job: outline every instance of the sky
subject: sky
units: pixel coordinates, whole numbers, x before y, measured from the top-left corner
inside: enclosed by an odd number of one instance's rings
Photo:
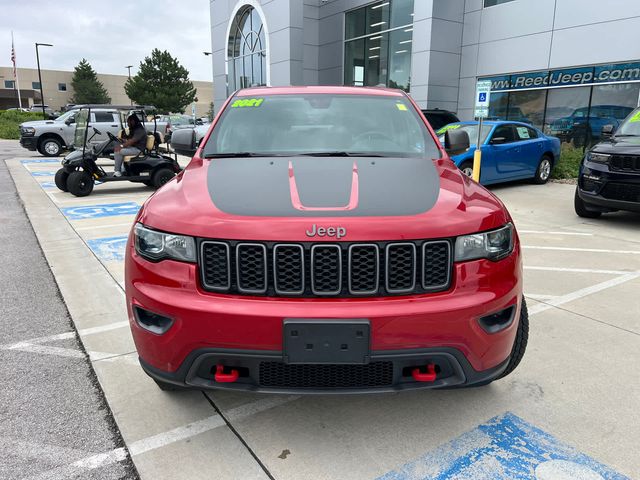
[[[86,58],[97,73],[127,74],[126,65],[132,65],[131,74],[135,74],[141,61],[155,48],[169,51],[189,72],[191,80],[212,81],[211,56],[205,56],[202,51],[211,51],[209,0],[0,0],[0,66],[11,67],[11,33],[13,29],[18,68],[36,68],[35,42],[53,44],[53,47],[39,47],[41,69],[48,69],[72,71],[82,58]]]

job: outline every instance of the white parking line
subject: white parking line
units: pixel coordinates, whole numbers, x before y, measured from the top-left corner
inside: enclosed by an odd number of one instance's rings
[[[618,285],[640,278],[640,273],[628,273],[597,284],[592,286],[588,287],[560,296],[545,303],[532,306],[529,310],[529,316],[534,315],[547,310],[567,303]]]
[[[580,232],[576,232],[554,231],[548,231],[526,230],[521,230],[517,229],[518,233],[532,234],[555,235],[579,236],[593,236],[593,233]]]
[[[155,435],[133,442],[127,446],[132,455],[140,455],[195,436],[225,425],[225,421],[216,414],[204,419]],[[32,480],[43,480],[67,478],[80,475],[82,471],[91,470],[113,463],[124,460],[126,456],[125,448],[119,448],[105,453],[92,455],[69,464],[29,477]],[[267,397],[252,403],[234,408],[225,413],[229,419],[240,420],[298,399],[301,396],[292,395],[277,397]]]
[[[539,301],[548,301],[552,299],[558,298],[558,296],[556,295],[536,294],[526,293],[523,295],[527,298]]]
[[[84,358],[84,353],[78,350],[58,347],[34,344],[31,344],[27,342],[22,342],[15,344],[9,348],[2,348],[7,350],[20,351],[24,352],[58,356],[74,358]]]
[[[606,274],[619,275],[623,275],[631,273],[636,273],[640,274],[640,272],[633,271],[613,270],[592,269],[576,268],[555,267],[537,266],[524,266],[525,270],[553,271],[560,272],[585,273]]]
[[[581,252],[602,253],[608,253],[627,254],[640,255],[640,251],[630,250],[621,250],[599,249],[580,248],[566,247],[537,246],[524,245],[522,248],[527,249],[561,251]]]

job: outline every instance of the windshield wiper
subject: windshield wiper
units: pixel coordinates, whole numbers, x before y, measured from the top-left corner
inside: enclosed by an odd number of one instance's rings
[[[612,136],[617,137],[635,137],[640,136],[640,135],[636,134],[615,134]]]
[[[385,155],[367,152],[356,152],[336,151],[331,152],[313,152],[299,153],[295,156],[301,156],[324,157],[384,157]]]

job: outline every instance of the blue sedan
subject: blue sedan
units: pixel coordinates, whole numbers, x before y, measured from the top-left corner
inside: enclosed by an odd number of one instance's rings
[[[531,179],[534,183],[543,184],[548,181],[551,171],[560,158],[560,140],[555,137],[547,136],[541,131],[528,124],[510,121],[487,121],[483,123],[481,139],[481,148],[482,154],[480,183],[486,185],[524,179]],[[463,153],[451,157],[454,162],[467,176],[472,176],[473,166],[473,160],[478,134],[478,121],[453,123],[441,128],[437,131],[440,141],[444,143],[444,133],[451,129],[461,129],[468,133],[471,145],[469,149]]]

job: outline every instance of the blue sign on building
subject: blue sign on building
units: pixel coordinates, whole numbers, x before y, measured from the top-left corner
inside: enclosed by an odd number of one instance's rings
[[[135,215],[141,207],[134,202],[123,202],[125,203],[102,204],[74,207],[61,208],[61,210],[64,215],[71,220],[78,220],[96,218],[125,215]]]
[[[559,440],[509,412],[490,420],[486,423],[450,442],[428,453],[422,457],[382,476],[378,480],[542,480],[562,479],[603,480],[631,480]]]
[[[640,81],[640,61],[631,63],[612,64],[556,70],[550,70],[521,73],[484,78],[483,79],[492,81],[492,92],[511,90],[539,88],[549,88],[565,86],[588,85],[603,83]]]

